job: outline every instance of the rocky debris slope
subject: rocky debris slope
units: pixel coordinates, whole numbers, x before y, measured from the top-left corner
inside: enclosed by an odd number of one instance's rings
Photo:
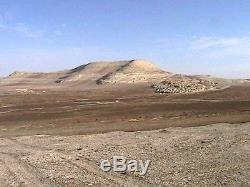
[[[175,75],[159,83],[154,83],[152,84],[152,88],[154,88],[156,93],[169,94],[186,93],[190,93],[206,91],[211,90],[218,89],[218,83],[210,80],[200,79],[202,78],[197,78],[193,77],[191,78],[187,76]]]

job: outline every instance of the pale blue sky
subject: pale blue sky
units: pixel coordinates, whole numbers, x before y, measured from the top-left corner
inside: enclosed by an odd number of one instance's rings
[[[0,0],[0,76],[6,75],[16,70],[33,71],[52,71],[70,68],[92,61],[101,60],[111,60],[145,58],[150,60],[162,68],[178,73],[209,74],[225,77],[244,78],[250,78],[250,0],[244,0],[159,0]]]

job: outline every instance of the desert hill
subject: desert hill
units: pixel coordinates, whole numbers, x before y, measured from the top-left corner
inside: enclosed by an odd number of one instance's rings
[[[100,84],[108,82],[111,83],[127,83],[133,80],[135,83],[142,82],[143,79],[146,82],[151,79],[150,75],[154,74],[158,76],[162,75],[166,75],[166,72],[162,71],[155,66],[149,62],[142,60],[133,60],[131,61],[127,61],[105,62],[95,62],[80,66],[67,72],[66,75],[58,78],[57,83],[63,83],[79,81],[86,83],[95,83]]]
[[[239,81],[214,78],[210,76],[195,76],[179,75],[162,70],[150,62],[145,60],[131,60],[129,61],[104,61],[94,62],[79,66],[73,69],[56,72],[48,73],[17,72],[13,73],[7,77],[0,79],[0,84],[1,88],[20,90],[39,89],[66,89],[70,88],[72,89],[83,90],[108,86],[114,86],[133,84],[147,85],[159,93],[184,93],[204,91],[221,88],[229,85],[238,83]]]
[[[115,61],[107,62],[103,61],[90,63],[74,68],[74,69],[57,72],[49,73],[41,73],[19,72],[15,72],[8,76],[2,79],[0,84],[3,86],[14,87],[23,87],[27,86],[30,88],[49,87],[79,87],[79,85],[82,87],[95,87],[102,84],[136,83],[144,83],[151,82],[155,79],[156,80],[161,77],[165,77],[171,74],[158,68],[149,62],[144,60],[132,60],[130,61]]]

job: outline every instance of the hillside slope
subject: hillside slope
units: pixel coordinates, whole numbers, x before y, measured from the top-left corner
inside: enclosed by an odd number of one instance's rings
[[[113,61],[109,62],[103,61],[90,63],[74,68],[74,69],[57,72],[49,73],[39,73],[19,72],[15,72],[8,76],[2,79],[0,84],[3,86],[12,87],[44,88],[48,88],[71,87],[95,87],[99,84],[114,83],[112,84],[119,83],[144,83],[151,82],[155,79],[168,76],[170,74],[162,70],[161,70],[149,62],[144,60],[133,60],[129,61]]]
[[[129,61],[102,61],[85,64],[70,70],[48,73],[15,72],[7,77],[0,79],[0,85],[2,89],[13,90],[20,90],[25,92],[30,89],[44,89],[63,90],[68,91],[68,89],[83,90],[110,86],[129,85],[145,85],[149,88],[152,87],[155,91],[155,92],[167,94],[176,93],[184,93],[197,92],[217,89],[244,82],[245,81],[239,80],[221,79],[208,76],[191,76],[174,74],[160,69],[147,60],[131,60]]]

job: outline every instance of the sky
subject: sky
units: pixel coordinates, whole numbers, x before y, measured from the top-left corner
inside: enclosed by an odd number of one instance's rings
[[[177,73],[194,74],[208,74],[220,77],[233,78],[250,78],[250,0],[244,0],[158,0],[20,0],[0,0],[0,76],[5,76],[14,71],[38,71],[48,72],[71,68],[93,61],[106,60],[118,60],[147,59],[165,70]]]

